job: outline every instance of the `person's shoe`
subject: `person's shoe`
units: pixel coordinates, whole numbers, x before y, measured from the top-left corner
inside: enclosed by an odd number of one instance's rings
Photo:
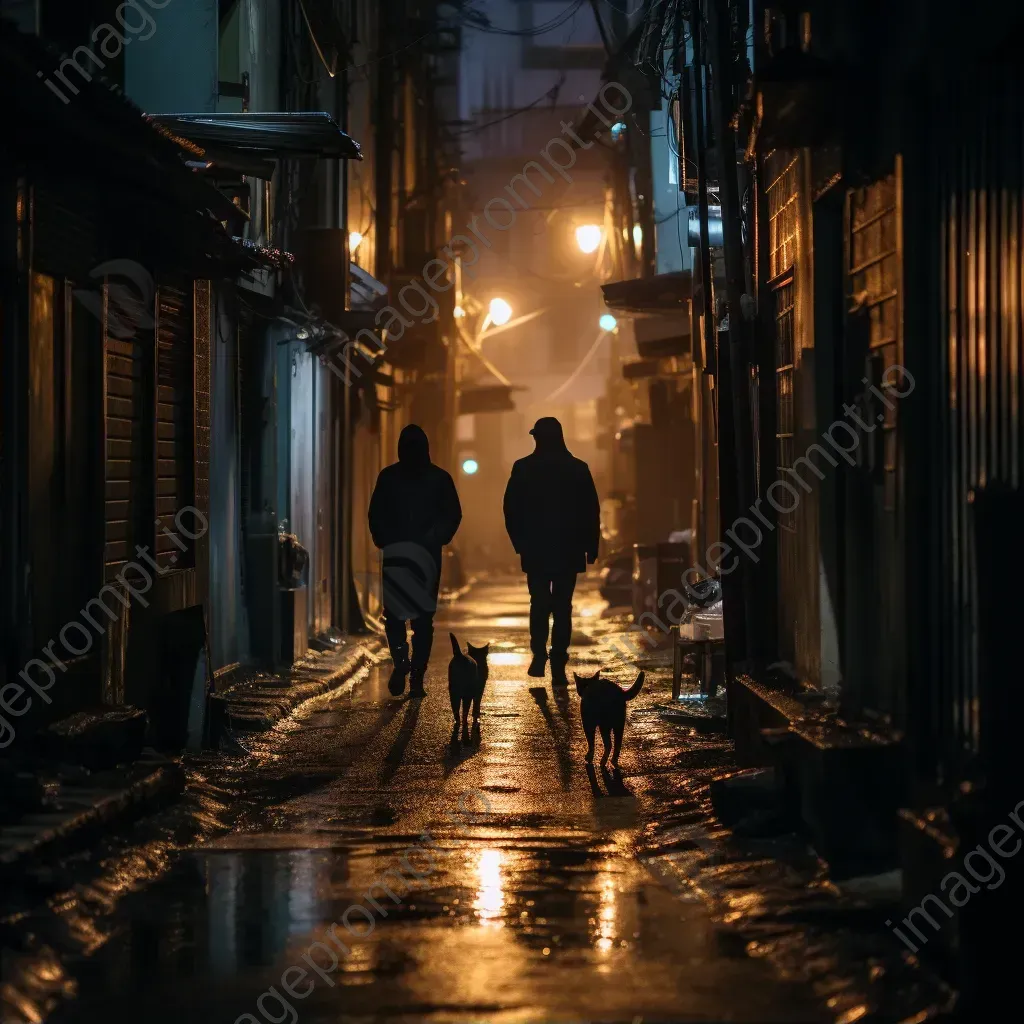
[[[545,674],[546,662],[546,656],[542,654],[535,654],[528,669],[528,675],[534,677],[543,678]]]
[[[568,681],[566,673],[566,661],[557,660],[552,659],[551,664],[552,686],[568,686]]]
[[[389,692],[394,696],[398,696],[404,693],[406,677],[410,671],[410,664],[408,658],[407,651],[403,652],[397,652],[392,656],[394,665],[388,684]]]
[[[426,696],[426,692],[423,685],[423,681],[425,676],[425,668],[413,667],[411,672],[410,685],[410,698],[422,698]]]

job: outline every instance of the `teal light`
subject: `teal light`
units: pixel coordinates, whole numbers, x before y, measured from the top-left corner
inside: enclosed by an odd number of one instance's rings
[[[479,468],[477,461],[471,458],[465,460],[462,464],[462,471],[468,475],[472,475],[476,474]]]
[[[613,139],[618,139],[626,129],[626,124],[623,122],[617,122],[611,126],[611,132]]]
[[[615,317],[608,313],[604,313],[599,320],[599,326],[603,331],[610,332],[614,330],[617,325],[617,321]]]

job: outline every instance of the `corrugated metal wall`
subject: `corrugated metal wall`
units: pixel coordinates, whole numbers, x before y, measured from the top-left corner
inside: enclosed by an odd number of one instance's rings
[[[776,417],[777,458],[774,477],[780,486],[774,488],[769,477],[763,483],[777,514],[778,529],[779,657],[793,665],[799,677],[817,686],[821,680],[821,630],[819,600],[819,554],[818,493],[793,483],[793,465],[815,440],[815,385],[813,355],[813,279],[810,246],[810,206],[806,159],[798,152],[776,151],[765,158],[765,173],[768,214],[768,273],[775,333]]]
[[[923,597],[929,607],[927,624],[931,712],[923,745],[942,781],[955,781],[979,743],[979,695],[977,625],[979,599],[971,533],[970,496],[973,489],[1003,485],[1020,488],[1024,427],[1021,412],[1024,371],[1024,85],[1019,69],[995,66],[948,83],[933,107],[924,163],[932,174],[930,267],[941,293],[931,299],[927,376],[937,384],[930,402],[934,488],[928,507],[932,581]],[[1020,580],[1007,580],[1006,600],[1019,601]],[[1017,686],[1020,681],[1007,679],[1004,685]]]
[[[151,550],[153,543],[153,506],[152,407],[154,360],[153,318],[149,309],[117,301],[109,285],[104,291],[105,307],[103,312],[104,334],[105,526],[105,579],[113,579],[134,556],[136,544]]]
[[[194,451],[195,323],[194,290],[191,282],[160,284],[157,305],[156,479],[156,512],[157,516],[156,557],[162,568],[194,566],[195,551],[187,538],[181,537],[175,519],[181,510],[193,504],[194,492]],[[181,521],[187,531],[196,532],[189,516]],[[179,551],[175,540],[179,540],[187,547],[187,551]]]
[[[906,628],[904,587],[905,511],[903,497],[901,412],[898,399],[884,391],[885,381],[898,382],[895,367],[903,366],[903,258],[902,161],[897,155],[892,162],[892,171],[863,186],[846,190],[846,285],[850,306],[846,331],[844,399],[857,409],[862,428],[849,416],[843,418],[857,434],[856,466],[843,470],[846,481],[845,545],[847,567],[845,677],[848,686],[846,708],[858,716],[867,712],[901,725],[905,714]]]

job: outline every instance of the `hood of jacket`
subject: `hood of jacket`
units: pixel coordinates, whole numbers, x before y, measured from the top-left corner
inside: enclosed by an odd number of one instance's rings
[[[430,465],[429,442],[426,434],[420,426],[413,424],[409,424],[401,431],[397,447],[399,464],[406,468],[413,469],[422,469]]]

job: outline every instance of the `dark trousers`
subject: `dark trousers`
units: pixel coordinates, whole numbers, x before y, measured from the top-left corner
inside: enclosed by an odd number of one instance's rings
[[[541,573],[527,573],[527,582],[531,600],[530,617],[531,651],[536,656],[546,656],[549,630],[549,620],[551,620],[551,660],[563,662],[567,660],[572,628],[572,599],[577,577],[575,572],[557,574]]]
[[[393,662],[397,665],[409,659],[412,669],[425,669],[431,653],[434,629],[433,620],[436,612],[439,583],[440,552],[432,552],[413,544],[396,544],[384,549],[382,576],[383,617],[385,632]],[[412,653],[410,659],[406,624],[412,623]]]

